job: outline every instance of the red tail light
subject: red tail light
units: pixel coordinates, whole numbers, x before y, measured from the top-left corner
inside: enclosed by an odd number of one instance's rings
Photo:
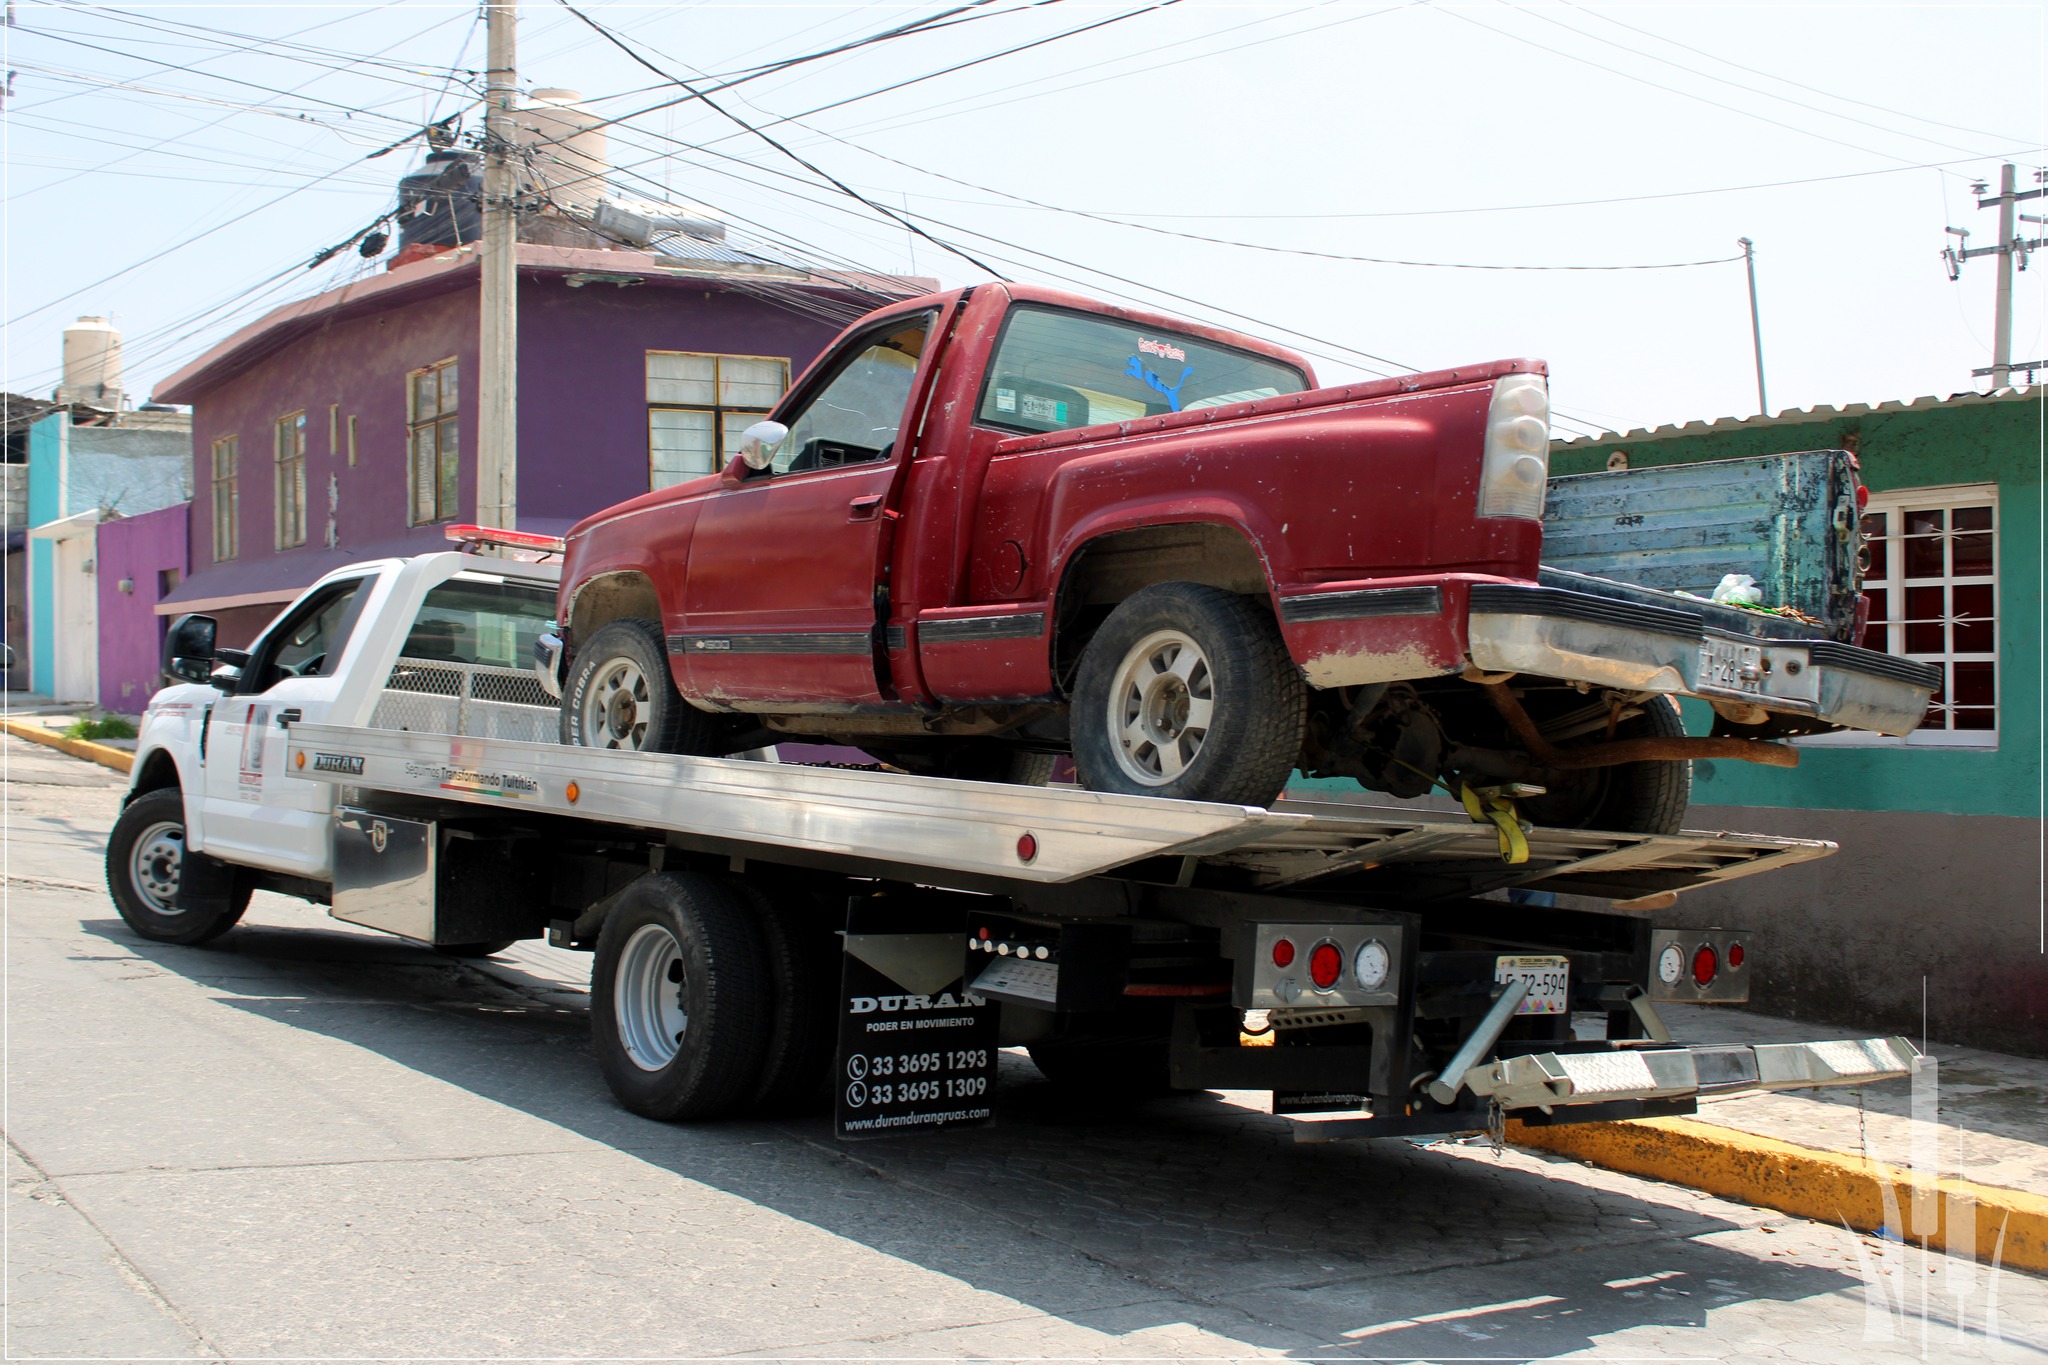
[[[1296,950],[1291,940],[1282,938],[1275,941],[1272,947],[1271,954],[1274,966],[1278,968],[1287,968],[1295,960]]]
[[[1712,946],[1702,945],[1694,954],[1692,966],[1694,979],[1699,987],[1704,988],[1712,984],[1718,970],[1718,960]]]
[[[1743,946],[1739,943],[1733,943],[1728,946],[1726,957],[1727,963],[1730,968],[1739,968],[1743,965],[1745,954]]]
[[[1320,990],[1329,990],[1335,986],[1341,974],[1343,962],[1342,952],[1333,944],[1323,943],[1317,945],[1311,952],[1309,960],[1309,974],[1316,988]]]

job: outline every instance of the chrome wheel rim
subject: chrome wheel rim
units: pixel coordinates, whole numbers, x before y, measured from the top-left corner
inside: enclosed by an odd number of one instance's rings
[[[184,830],[181,823],[165,821],[147,825],[132,847],[129,862],[130,883],[136,894],[153,913],[168,916],[184,913],[175,903],[184,852]]]
[[[652,712],[652,701],[647,677],[631,659],[615,658],[599,666],[585,694],[583,732],[590,747],[637,751],[644,748]]]
[[[1175,629],[1150,633],[1134,645],[1119,666],[1108,699],[1112,751],[1124,776],[1144,786],[1164,786],[1179,778],[1200,755],[1211,723],[1214,702],[1212,669],[1203,649],[1191,636]]]
[[[635,931],[625,946],[616,972],[614,1010],[622,1045],[633,1063],[646,1071],[659,1071],[676,1057],[689,1024],[683,1001],[686,978],[680,946],[672,933],[660,924],[646,924]]]

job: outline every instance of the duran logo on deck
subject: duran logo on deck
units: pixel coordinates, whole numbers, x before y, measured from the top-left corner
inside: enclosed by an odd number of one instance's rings
[[[317,771],[359,776],[363,775],[365,761],[362,756],[324,753],[315,753],[313,767]]]

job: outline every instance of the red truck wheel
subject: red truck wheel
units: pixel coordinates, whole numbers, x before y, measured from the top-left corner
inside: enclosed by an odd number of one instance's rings
[[[717,719],[686,704],[674,685],[659,624],[644,619],[622,618],[600,628],[580,647],[561,701],[560,739],[563,744],[628,751],[713,755],[723,752]]]
[[[1206,584],[1166,583],[1143,588],[1113,610],[1082,655],[1074,696],[1072,726],[1074,756],[1081,784],[1092,790],[1264,806],[1277,798],[1298,761],[1306,717],[1306,690],[1269,610],[1252,600]]]

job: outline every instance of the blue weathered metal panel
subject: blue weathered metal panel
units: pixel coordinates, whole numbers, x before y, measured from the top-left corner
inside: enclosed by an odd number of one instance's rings
[[[1709,596],[1725,574],[1750,574],[1762,589],[1764,606],[1791,606],[1818,619],[1835,639],[1851,635],[1860,584],[1856,564],[1860,532],[1852,457],[1846,451],[1825,450],[1559,477],[1549,482],[1544,523],[1544,564],[1657,589]]]

